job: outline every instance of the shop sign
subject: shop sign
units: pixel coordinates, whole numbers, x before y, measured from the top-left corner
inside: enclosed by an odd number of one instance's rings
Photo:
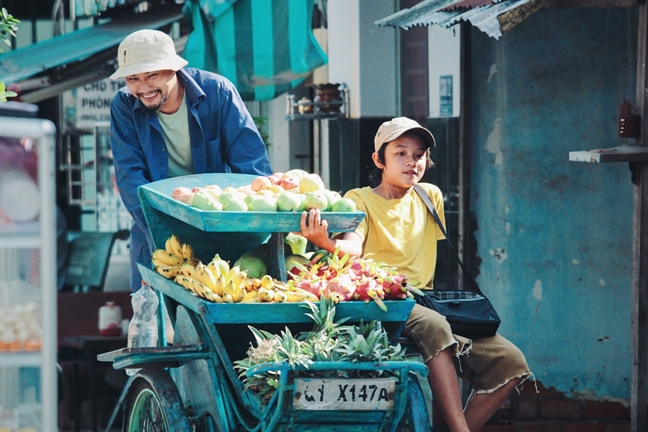
[[[111,80],[107,78],[103,80],[87,84],[64,94],[64,102],[65,124],[66,128],[85,130],[92,130],[97,123],[110,122],[110,102],[118,90],[122,87],[126,85],[125,80]]]

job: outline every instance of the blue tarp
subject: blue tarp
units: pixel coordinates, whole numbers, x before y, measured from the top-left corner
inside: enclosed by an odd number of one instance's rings
[[[187,42],[183,56],[189,62],[189,66],[212,71],[223,75],[234,83],[244,100],[266,101],[275,98],[301,83],[314,69],[327,63],[328,59],[315,39],[312,30],[313,0],[191,0],[184,5],[185,18],[192,29]]]

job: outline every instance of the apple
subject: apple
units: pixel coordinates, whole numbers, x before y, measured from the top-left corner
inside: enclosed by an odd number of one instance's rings
[[[267,189],[273,184],[269,178],[264,176],[259,176],[254,179],[251,184],[251,189],[256,192]]]
[[[268,178],[274,186],[279,184],[282,177],[283,177],[284,173],[280,172],[276,172],[269,176],[268,177]]]
[[[297,177],[293,175],[287,173],[282,176],[282,177],[279,184],[283,189],[287,190],[291,190],[299,187],[300,179]]]
[[[194,193],[189,188],[185,187],[179,187],[175,189],[174,189],[172,193],[172,198],[176,199],[184,203],[188,203],[192,197]]]

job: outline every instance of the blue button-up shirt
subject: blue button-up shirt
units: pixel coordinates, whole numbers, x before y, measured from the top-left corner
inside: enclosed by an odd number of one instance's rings
[[[189,131],[194,173],[238,173],[268,175],[272,173],[265,147],[252,118],[232,83],[220,75],[192,68],[186,68],[177,72],[178,78],[184,86],[188,110]],[[122,200],[135,221],[131,231],[130,259],[131,263],[131,290],[136,291],[141,287],[141,276],[137,268],[137,262],[150,266],[153,246],[140,204],[137,189],[141,185],[168,178],[168,151],[156,113],[148,109],[124,86],[111,101],[111,143],[117,184]]]

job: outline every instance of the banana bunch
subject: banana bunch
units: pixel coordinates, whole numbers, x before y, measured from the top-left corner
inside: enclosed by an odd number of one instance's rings
[[[181,267],[174,279],[177,283],[204,299],[218,303],[238,303],[244,300],[246,295],[245,282],[247,279],[247,272],[242,270],[237,266],[230,268],[228,263],[217,255],[206,265],[200,261],[195,265],[189,262],[185,262]]]
[[[259,279],[254,279],[251,284],[251,288],[246,296],[249,301],[262,303],[272,302],[276,303],[310,301],[315,302],[319,301],[318,297],[311,293],[293,285],[292,282],[286,283],[273,279],[270,275],[266,275]]]
[[[186,243],[182,244],[176,235],[173,234],[166,240],[164,249],[156,249],[152,255],[152,260],[155,270],[166,278],[173,279],[179,274],[182,267],[185,263],[194,263],[198,260],[194,256],[192,247]]]
[[[318,296],[296,287],[291,283],[286,284],[266,275],[261,278],[252,278],[247,276],[247,271],[241,270],[239,266],[230,267],[229,263],[216,254],[212,260],[206,264],[194,257],[192,247],[188,244],[182,244],[177,236],[171,235],[165,244],[165,249],[158,249],[154,251],[152,258],[155,270],[166,278],[174,281],[203,299],[217,303],[252,303],[318,301]]]

